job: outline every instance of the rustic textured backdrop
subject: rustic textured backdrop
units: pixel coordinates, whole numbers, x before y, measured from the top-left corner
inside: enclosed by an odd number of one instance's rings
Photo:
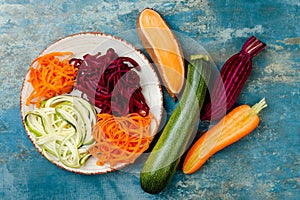
[[[227,0],[203,0],[179,1],[155,0],[150,2],[134,0],[119,1],[65,0],[48,1],[32,0],[0,0],[0,169],[0,199],[199,199],[300,199],[300,50],[300,4],[298,0],[269,0],[261,1]],[[253,133],[214,156],[197,173],[188,176],[178,171],[169,186],[160,194],[155,196],[144,193],[140,187],[138,171],[133,167],[123,171],[111,173],[105,175],[89,176],[74,174],[63,170],[50,163],[38,153],[28,139],[22,125],[19,110],[19,98],[22,81],[31,62],[44,48],[61,37],[81,32],[98,31],[119,36],[139,46],[139,40],[131,34],[121,34],[127,31],[134,34],[135,22],[140,11],[147,7],[153,8],[162,14],[173,30],[196,41],[207,50],[218,67],[221,67],[225,60],[238,51],[245,40],[253,34],[268,45],[267,49],[253,59],[253,71],[237,102],[251,105],[266,96],[269,107],[262,111],[260,125]]]

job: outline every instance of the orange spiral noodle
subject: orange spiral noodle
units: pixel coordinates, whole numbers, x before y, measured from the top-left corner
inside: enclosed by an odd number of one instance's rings
[[[90,147],[89,151],[91,155],[98,159],[97,165],[102,166],[107,163],[113,168],[118,164],[125,164],[133,163],[139,155],[141,155],[149,146],[154,134],[150,133],[150,129],[151,119],[155,118],[150,114],[145,117],[140,116],[138,113],[132,113],[126,116],[116,117],[110,114],[104,113],[97,115],[97,124],[93,128],[93,136],[96,142],[95,144]]]
[[[35,59],[30,67],[30,70],[28,82],[30,82],[32,86],[33,90],[26,100],[26,105],[35,104],[38,109],[42,100],[50,98],[62,94],[71,92],[75,83],[75,79],[77,75],[78,68],[69,63],[69,58],[73,55],[72,52],[51,52]]]

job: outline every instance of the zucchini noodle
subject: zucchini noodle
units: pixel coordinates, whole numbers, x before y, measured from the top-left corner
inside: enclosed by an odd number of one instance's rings
[[[42,148],[43,155],[50,161],[59,161],[64,165],[73,168],[78,168],[82,166],[90,156],[88,149],[94,141],[92,134],[92,127],[97,121],[95,108],[85,100],[81,98],[73,96],[61,95],[49,99],[41,103],[41,108],[27,112],[25,116],[25,124],[28,129],[34,136],[36,144]]]

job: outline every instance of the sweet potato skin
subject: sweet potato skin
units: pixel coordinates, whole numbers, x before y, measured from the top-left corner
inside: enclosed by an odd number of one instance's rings
[[[176,36],[170,28],[165,20],[158,12],[151,8],[145,8],[140,14],[136,22],[136,25],[137,33],[145,49],[151,58],[157,68],[160,75],[160,77],[166,89],[170,96],[174,99],[176,99],[182,88],[184,83],[185,70],[184,65],[184,58],[182,49],[178,40]],[[182,67],[182,73],[180,78],[181,80],[176,79],[177,85],[179,80],[180,82],[180,86],[176,89],[175,90],[170,88],[170,84],[172,84],[169,79],[173,77],[166,77],[164,74],[164,67],[157,56],[155,51],[156,47],[152,46],[151,43],[145,35],[143,31],[143,27],[144,29],[146,28],[142,26],[140,22],[143,14],[144,16],[145,12],[155,12],[156,14],[164,25],[164,28],[168,29],[171,36],[174,41],[174,44],[176,44],[178,50],[177,54],[178,53]],[[168,47],[163,47],[166,48]]]

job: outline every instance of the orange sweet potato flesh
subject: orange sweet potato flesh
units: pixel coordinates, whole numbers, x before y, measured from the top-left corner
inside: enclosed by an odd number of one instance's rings
[[[175,35],[169,27],[166,22],[159,13],[152,9],[146,7],[140,14],[136,23],[137,29],[138,34],[141,40],[144,47],[150,56],[157,68],[160,74],[160,76],[169,94],[174,98],[176,98],[176,96],[181,90],[183,86],[184,82],[184,75],[185,71],[184,64],[184,59],[181,47]]]

